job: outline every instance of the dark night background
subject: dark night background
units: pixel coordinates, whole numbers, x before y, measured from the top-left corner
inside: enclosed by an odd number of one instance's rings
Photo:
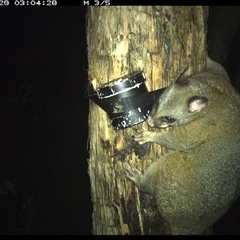
[[[88,100],[85,96],[84,87],[87,82],[87,50],[85,28],[86,7],[79,6],[63,7],[1,7],[0,12],[1,33],[0,42],[0,76],[1,82],[0,93],[1,101],[0,136],[1,140],[0,159],[0,184],[6,184],[6,191],[0,194],[0,234],[92,234],[91,220],[92,208],[89,179],[87,171],[87,143],[88,125],[87,121],[88,113]],[[237,202],[224,218],[214,225],[214,234],[240,234],[238,217],[240,203]],[[14,197],[15,190],[18,198]]]
[[[88,126],[87,122],[88,112],[88,100],[84,95],[84,86],[87,81],[87,61],[85,23],[86,7],[79,6],[71,7],[6,7],[0,9],[1,28],[0,47],[0,67],[1,85],[0,89],[1,105],[1,125],[0,134],[1,140],[0,185],[6,180],[10,180],[17,192],[17,199],[14,198],[10,191],[5,195],[0,195],[0,234],[91,234],[91,224],[92,206],[90,195],[90,185],[87,170],[87,138]]]

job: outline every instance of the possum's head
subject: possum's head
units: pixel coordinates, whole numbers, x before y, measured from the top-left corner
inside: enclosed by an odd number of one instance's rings
[[[154,105],[152,110],[148,119],[148,123],[151,127],[155,127],[164,128],[170,126],[177,126],[184,125],[196,118],[208,105],[208,98],[204,94],[202,90],[201,81],[197,81],[200,79],[195,79],[194,74],[192,77],[180,76],[173,85],[167,88]]]

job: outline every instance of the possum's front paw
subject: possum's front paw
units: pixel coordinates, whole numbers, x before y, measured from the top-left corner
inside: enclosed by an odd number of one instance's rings
[[[131,165],[128,163],[125,164],[125,169],[127,177],[130,179],[138,186],[143,175],[141,171],[139,171],[136,167]]]
[[[137,132],[134,136],[134,140],[138,142],[139,144],[143,144],[147,142],[150,142],[151,140],[151,138],[152,132],[145,130],[141,130],[143,131]]]

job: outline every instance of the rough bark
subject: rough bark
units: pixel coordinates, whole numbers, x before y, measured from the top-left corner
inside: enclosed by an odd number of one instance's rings
[[[173,6],[142,6],[102,7],[89,7],[87,17],[87,36],[89,69],[88,70],[89,79],[95,87],[133,71],[143,70],[147,78],[146,84],[149,91],[155,90],[170,85],[187,66],[189,73],[197,72],[204,67],[206,56],[206,24],[208,8],[200,6],[187,7]],[[93,234],[160,234],[169,233],[169,229],[157,212],[154,200],[151,196],[140,192],[126,176],[123,163],[128,161],[132,164],[143,170],[153,161],[161,157],[165,151],[159,145],[153,144],[137,145],[131,137],[137,129],[147,126],[145,122],[124,130],[114,131],[108,121],[107,114],[94,103],[90,101],[89,128],[89,145],[90,157],[88,161],[93,207]]]

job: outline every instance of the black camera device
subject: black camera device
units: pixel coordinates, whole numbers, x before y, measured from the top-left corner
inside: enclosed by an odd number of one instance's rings
[[[134,72],[111,81],[94,90],[91,84],[88,94],[88,96],[105,111],[106,111],[110,119],[112,125],[115,130],[123,129],[137,124],[142,122],[147,119],[154,104],[159,97],[161,95],[165,88],[160,89],[155,91],[149,92],[148,91],[145,84],[145,74],[141,71],[137,71],[139,72]]]

